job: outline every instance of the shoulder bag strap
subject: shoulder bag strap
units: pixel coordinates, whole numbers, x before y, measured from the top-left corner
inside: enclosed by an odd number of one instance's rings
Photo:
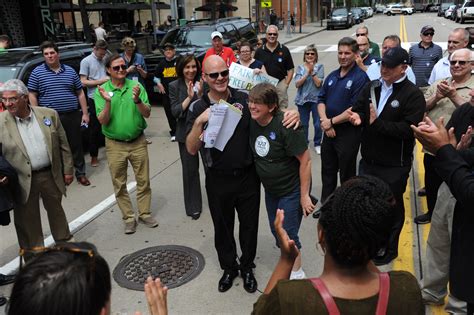
[[[380,273],[379,276],[380,285],[378,302],[376,311],[376,315],[386,315],[387,309],[390,290],[390,278],[388,272],[383,272],[385,273]]]
[[[328,311],[329,315],[340,315],[340,313],[334,300],[324,283],[321,279],[317,278],[312,278],[308,280],[310,280],[312,284],[316,291],[318,291],[323,300],[324,303]]]

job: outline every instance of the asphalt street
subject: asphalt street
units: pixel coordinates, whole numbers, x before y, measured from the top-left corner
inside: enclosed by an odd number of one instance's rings
[[[99,152],[100,166],[95,168],[90,167],[90,158],[86,155],[87,173],[92,184],[86,188],[75,182],[69,187],[67,197],[62,200],[68,219],[75,226],[74,240],[93,242],[113,270],[122,257],[143,248],[160,245],[184,245],[199,251],[205,258],[205,267],[201,274],[189,283],[169,291],[168,304],[171,314],[249,314],[260,293],[250,294],[243,289],[241,279],[237,277],[233,287],[227,293],[218,293],[217,284],[221,274],[213,242],[213,227],[205,195],[204,175],[201,171],[201,181],[203,193],[203,214],[199,220],[193,221],[185,215],[182,192],[181,168],[177,143],[170,142],[167,124],[163,107],[154,105],[146,134],[153,142],[149,147],[152,193],[152,214],[160,223],[159,227],[151,229],[139,224],[136,234],[124,235],[120,211],[114,201],[112,186],[103,148]],[[410,270],[420,279],[422,272],[420,261],[423,257],[423,248],[426,241],[429,225],[418,228],[412,225],[412,217],[426,209],[426,204],[413,194],[422,184],[421,154],[417,151],[415,166],[406,195],[407,217],[400,246],[404,249],[398,259],[385,270],[400,269]],[[370,39],[380,44],[386,35],[396,34],[403,38],[405,47],[418,41],[421,27],[427,23],[435,27],[434,41],[445,47],[449,31],[460,25],[432,14],[417,13],[403,19],[399,16],[388,17],[378,14],[363,23],[368,26]],[[339,39],[345,36],[354,36],[356,28],[327,31],[317,23],[303,26],[303,33],[287,37],[286,32],[281,30],[279,40],[287,45],[292,53],[295,66],[302,63],[304,46],[315,43],[319,52],[319,62],[324,65],[326,75],[337,68],[337,55],[335,47]],[[277,260],[279,253],[269,229],[263,198],[260,209],[259,235],[255,274],[259,284],[259,291],[263,290]],[[308,276],[318,276],[322,269],[323,255],[317,249],[316,225],[318,221],[307,217],[303,222],[300,233],[302,243],[303,267]],[[112,314],[133,314],[136,310],[147,313],[147,306],[143,292],[124,289],[112,280]],[[0,272],[5,273],[13,271],[17,264],[18,246],[13,224],[1,228],[0,249]],[[320,158],[310,144],[312,162],[313,194],[319,197],[321,191],[320,170]],[[45,237],[49,236],[49,228],[45,213],[42,212]],[[133,171],[129,168],[129,180],[133,200],[134,194]],[[1,286],[0,293],[8,297],[11,286]],[[293,83],[289,89],[290,100],[294,100],[296,89]],[[441,307],[427,309],[431,314],[441,314]],[[2,306],[0,314],[5,312]]]

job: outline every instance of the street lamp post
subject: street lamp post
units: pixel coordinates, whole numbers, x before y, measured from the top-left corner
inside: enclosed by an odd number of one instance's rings
[[[288,0],[287,11],[287,30],[286,37],[291,37],[291,19],[290,15],[291,7],[290,0]]]

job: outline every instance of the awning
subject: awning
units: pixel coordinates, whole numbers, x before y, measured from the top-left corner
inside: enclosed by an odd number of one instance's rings
[[[195,11],[209,11],[209,12],[214,10],[217,11],[234,11],[238,10],[238,8],[229,4],[225,3],[220,3],[216,5],[209,3],[202,6],[195,8]]]

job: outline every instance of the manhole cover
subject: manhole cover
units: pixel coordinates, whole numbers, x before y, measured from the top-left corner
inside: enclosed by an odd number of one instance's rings
[[[164,284],[169,288],[174,288],[188,282],[197,277],[204,267],[205,263],[204,258],[201,253],[191,248],[183,246],[178,246],[169,245],[165,246],[159,246],[146,248],[123,257],[114,270],[113,275],[116,282],[121,286],[129,289],[143,291],[146,279],[150,276],[154,278],[159,277]]]

